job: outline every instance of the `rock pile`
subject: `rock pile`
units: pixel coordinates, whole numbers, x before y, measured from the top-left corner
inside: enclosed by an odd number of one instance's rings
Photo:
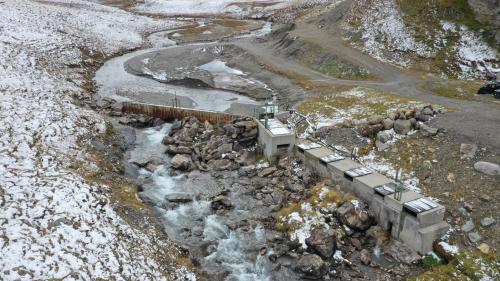
[[[395,133],[404,135],[409,133],[412,130],[420,130],[421,134],[426,137],[429,137],[437,134],[438,130],[423,123],[426,122],[433,118],[438,113],[430,104],[420,109],[415,108],[406,110],[402,109],[389,113],[388,116],[384,117],[377,115],[370,116],[367,120],[367,124],[359,129],[362,136],[369,137],[373,137],[378,135],[380,131],[393,129]]]
[[[182,120],[174,123],[168,136],[163,139],[162,143],[167,146],[166,152],[173,156],[171,164],[174,169],[185,170],[193,170],[198,169],[203,171],[214,170],[235,170],[239,168],[241,164],[245,163],[249,155],[249,151],[243,149],[255,146],[258,132],[257,125],[251,118],[241,118],[227,124],[214,126],[208,122],[203,123],[193,117],[187,117]]]

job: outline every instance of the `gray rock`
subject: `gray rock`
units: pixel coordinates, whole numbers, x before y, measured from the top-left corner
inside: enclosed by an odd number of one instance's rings
[[[334,253],[336,244],[333,230],[322,227],[316,227],[311,231],[311,235],[305,241],[308,246],[316,253],[321,257],[326,259],[332,257],[333,253]]]
[[[439,129],[431,127],[422,123],[421,125],[420,123],[420,133],[425,137],[429,137],[437,135]]]
[[[172,202],[179,203],[184,203],[191,202],[193,199],[191,194],[185,193],[170,193],[165,196],[165,200]]]
[[[379,151],[384,151],[390,148],[390,145],[386,143],[384,143],[378,140],[377,139],[375,145]]]
[[[219,171],[230,170],[235,170],[239,168],[239,164],[235,162],[228,159],[217,159],[215,160],[211,160],[209,163],[212,169]]]
[[[191,148],[184,146],[167,145],[166,151],[167,153],[172,155],[179,154],[191,154],[192,152]]]
[[[361,262],[365,265],[369,265],[371,262],[371,256],[370,252],[366,249],[363,249],[360,254],[360,258]]]
[[[416,120],[421,122],[425,122],[429,121],[432,117],[432,115],[421,114],[420,112],[420,114],[416,114]]]
[[[184,170],[188,170],[192,168],[193,164],[193,163],[190,156],[185,154],[178,154],[174,156],[171,161],[171,164],[174,169]]]
[[[367,119],[369,125],[375,125],[381,123],[383,119],[380,115],[373,115],[369,117],[368,120]]]
[[[461,159],[473,159],[476,154],[478,148],[477,145],[473,144],[467,144],[463,143],[460,145],[460,149]]]
[[[266,168],[259,172],[258,176],[261,177],[265,177],[272,174],[277,171],[277,168],[275,167],[270,167]]]
[[[477,243],[482,240],[482,238],[478,233],[474,232],[472,232],[467,235],[470,242],[475,243]]]
[[[218,196],[211,202],[211,206],[212,210],[216,211],[217,210],[225,210],[230,209],[233,207],[231,202],[228,197],[224,196]]]
[[[481,161],[474,164],[475,171],[476,170],[482,173],[493,176],[499,176],[500,174],[500,166],[497,164],[492,163],[488,162]]]
[[[383,125],[385,130],[389,130],[393,128],[394,126],[394,120],[393,120],[390,118],[385,118],[382,122]]]
[[[423,108],[420,113],[423,115],[428,115],[432,116],[434,114],[434,110],[431,108],[433,107],[427,106]]]
[[[417,120],[414,118],[413,118],[409,119],[409,120],[411,124],[411,128],[413,129],[417,129],[415,128],[419,127]]]
[[[392,137],[390,133],[385,131],[382,131],[377,134],[377,140],[383,143],[387,143],[388,141],[392,139]]]
[[[475,227],[474,223],[470,220],[468,221],[463,225],[462,226],[461,228],[463,232],[468,232],[472,231]]]
[[[175,139],[169,136],[165,136],[162,140],[162,144],[166,145],[170,145],[175,143]]]
[[[370,227],[372,223],[372,219],[369,215],[368,212],[361,207],[357,208],[350,202],[346,202],[341,206],[339,207],[337,211],[339,215],[339,219],[346,225],[349,227],[359,231],[365,231]]]
[[[362,136],[366,137],[370,137],[374,136],[384,128],[382,124],[377,124],[373,125],[368,125],[363,127],[360,132]]]
[[[481,225],[484,227],[488,227],[492,225],[496,222],[494,218],[490,217],[486,217],[481,220]]]
[[[296,272],[300,273],[305,279],[321,279],[327,272],[327,266],[319,256],[314,254],[303,254],[300,258],[294,268]]]
[[[384,253],[398,261],[402,262],[406,264],[411,264],[421,259],[421,257],[417,252],[412,250],[408,247],[402,243],[398,241],[393,239],[384,247]]]
[[[410,132],[411,128],[411,121],[409,120],[405,120],[399,119],[395,121],[394,125],[394,129],[396,133],[401,134],[407,134]]]

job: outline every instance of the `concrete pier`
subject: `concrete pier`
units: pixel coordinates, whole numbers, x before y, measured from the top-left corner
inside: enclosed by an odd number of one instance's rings
[[[395,196],[396,190],[396,183],[383,175],[370,170],[354,160],[348,159],[328,148],[320,144],[301,139],[296,145],[296,156],[304,162],[306,166],[320,176],[326,178],[330,178],[336,182],[343,191],[351,193],[368,203],[378,222],[384,229],[390,232],[392,238],[402,241],[410,248],[422,254],[432,251],[432,244],[434,240],[438,239],[448,231],[449,225],[443,221],[445,210],[443,206],[420,194],[410,190],[404,190],[399,197]]]

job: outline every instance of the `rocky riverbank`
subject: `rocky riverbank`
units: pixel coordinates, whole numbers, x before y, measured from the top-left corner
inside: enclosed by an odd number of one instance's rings
[[[164,158],[159,162],[157,156],[134,165],[139,171],[140,197],[158,213],[170,238],[184,247],[208,280],[235,280],[244,276],[260,280],[297,280],[306,279],[327,280],[406,279],[419,256],[406,249],[399,242],[389,240],[389,235],[376,225],[367,206],[350,195],[341,193],[335,189],[335,184],[319,179],[292,155],[282,159],[274,166],[260,159],[256,136],[256,125],[253,120],[241,118],[227,124],[217,125],[200,122],[194,118],[186,118],[171,124],[161,125],[162,131],[152,128],[142,129],[156,137],[147,136],[141,139],[156,139],[153,155],[163,154]]]

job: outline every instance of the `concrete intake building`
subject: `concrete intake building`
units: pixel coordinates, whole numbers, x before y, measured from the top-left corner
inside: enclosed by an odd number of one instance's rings
[[[297,144],[297,156],[310,168],[320,176],[332,179],[339,184],[342,190],[353,194],[369,204],[380,226],[389,232],[393,238],[403,242],[410,248],[422,254],[426,253],[432,250],[433,241],[438,239],[448,231],[449,226],[444,220],[445,208],[429,198],[410,190],[399,191],[396,183],[392,180],[363,166],[359,163],[336,153],[328,148],[316,143],[303,140]]]

